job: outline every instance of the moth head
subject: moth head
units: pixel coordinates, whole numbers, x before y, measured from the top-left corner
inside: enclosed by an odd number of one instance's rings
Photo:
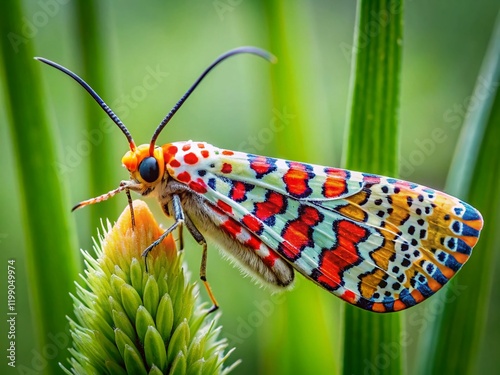
[[[132,179],[137,181],[142,184],[148,185],[149,184],[154,184],[161,180],[164,173],[165,164],[164,163],[163,151],[161,147],[154,147],[152,156],[150,153],[150,144],[145,144],[134,148],[134,149],[127,152],[122,159],[122,163],[128,170]]]
[[[136,146],[129,131],[119,118],[95,91],[81,78],[76,74],[68,69],[54,62],[44,58],[36,57],[36,59],[68,75],[84,88],[100,106],[117,126],[125,136],[129,144],[130,151],[127,152],[122,159],[123,165],[127,168],[130,173],[132,180],[137,182],[147,187],[158,183],[164,174],[165,169],[164,158],[162,148],[156,146],[156,141],[162,130],[203,79],[213,68],[226,59],[231,56],[243,53],[248,53],[256,55],[266,59],[273,63],[276,59],[274,56],[267,52],[254,47],[241,47],[228,51],[220,56],[204,71],[164,118],[156,129],[151,139],[150,144]],[[131,184],[125,184],[112,191],[97,197],[81,202],[74,207],[73,210],[91,204],[98,203],[115,195],[119,192],[133,190]]]

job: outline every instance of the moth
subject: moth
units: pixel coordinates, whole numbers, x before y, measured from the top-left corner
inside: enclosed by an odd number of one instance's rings
[[[272,61],[274,57],[266,51],[252,47],[241,47],[229,51],[217,58],[201,75],[167,115],[156,129],[149,144],[136,146],[127,128],[91,87],[73,72],[47,59],[37,59],[67,74],[85,88],[120,129],[128,140],[130,149],[121,159],[130,174],[130,179],[122,182],[118,188],[98,197],[81,202],[72,210],[105,200],[125,190],[131,204],[130,191],[156,198],[166,216],[173,218],[176,222],[142,253],[144,257],[169,234],[178,229],[181,250],[183,246],[182,233],[184,226],[202,247],[200,274],[213,304],[212,311],[219,307],[206,280],[207,238],[218,244],[245,272],[264,284],[283,289],[292,285],[295,271],[347,302],[372,312],[394,312],[413,306],[434,294],[456,274],[471,255],[483,225],[481,214],[469,204],[439,191],[415,183],[377,175],[256,155],[219,148],[204,142],[190,141],[169,143],[161,146],[156,145],[157,136],[206,75],[221,62],[233,55],[250,53]]]

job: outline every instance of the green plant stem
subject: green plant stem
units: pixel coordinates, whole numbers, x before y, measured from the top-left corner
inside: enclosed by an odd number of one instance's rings
[[[500,80],[500,15],[499,15],[475,89],[470,101],[471,105],[468,110],[447,181],[446,191],[465,200],[474,206],[482,213],[485,225],[478,243],[470,259],[463,269],[451,282],[452,286],[446,290],[449,294],[442,314],[428,331],[429,335],[421,343],[420,374],[468,374],[477,373],[477,357],[484,334],[491,292],[495,259],[500,239],[500,191],[498,187],[500,176],[500,92],[498,88]]]
[[[269,31],[269,48],[272,53],[278,57],[278,64],[271,67],[271,74],[273,107],[279,111],[284,112],[291,112],[294,116],[292,121],[288,124],[286,131],[280,133],[280,140],[276,145],[278,153],[286,153],[287,157],[294,160],[306,160],[306,149],[304,145],[306,138],[305,130],[308,126],[308,120],[304,118],[300,111],[301,105],[298,101],[298,97],[297,93],[299,90],[297,80],[294,78],[298,70],[292,58],[289,47],[293,42],[290,35],[293,35],[287,27],[288,26],[286,14],[285,12],[288,4],[283,0],[274,0],[272,1],[264,1],[263,6],[266,12]]]
[[[0,14],[2,66],[5,85],[9,119],[9,124],[17,170],[24,224],[23,231],[26,241],[26,267],[28,271],[30,299],[38,346],[37,353],[44,353],[55,346],[51,338],[57,337],[61,339],[56,355],[46,362],[40,372],[51,374],[58,372],[57,362],[65,358],[64,337],[69,342],[65,315],[71,310],[72,302],[68,295],[69,291],[74,290],[73,281],[77,275],[79,263],[74,228],[69,219],[69,204],[66,200],[65,184],[56,172],[56,150],[53,132],[44,109],[44,100],[39,76],[40,64],[33,60],[32,40],[24,38],[22,31],[23,24],[22,1],[6,1]]]
[[[301,276],[297,276],[297,284],[293,292],[281,297],[283,302],[276,304],[276,317],[266,322],[268,329],[263,329],[267,338],[263,340],[262,349],[261,368],[274,374],[307,373],[333,373],[338,367],[338,354],[323,355],[332,350],[338,337],[335,323],[339,321],[339,305],[335,298],[306,280]],[[311,156],[307,146],[307,135],[312,119],[307,117],[307,110],[300,87],[298,76],[305,68],[293,56],[293,52],[296,48],[295,38],[299,37],[294,27],[296,22],[303,18],[303,14],[299,13],[300,6],[283,0],[261,1],[266,18],[269,38],[269,49],[278,59],[278,63],[270,67],[271,75],[273,108],[278,111],[292,115],[292,120],[286,123],[286,127],[276,138],[276,155],[293,160],[307,161]],[[324,350],[316,350],[316,346],[305,344],[311,340],[324,343]],[[307,306],[307,320],[304,316],[303,306]]]
[[[396,176],[398,171],[398,118],[403,30],[402,23],[403,12],[402,1],[361,0],[358,5],[350,96],[350,116],[348,120],[347,143],[344,154],[344,168],[385,175]],[[343,374],[361,374],[377,371],[386,374],[401,374],[404,354],[400,342],[401,314],[377,315],[346,304],[345,311],[344,334],[344,351]],[[384,353],[387,348],[391,351],[389,359],[381,363],[379,356]]]
[[[81,75],[98,93],[109,105],[109,99],[106,99],[105,93],[110,91],[106,89],[106,58],[103,43],[107,38],[100,21],[103,3],[95,0],[78,0],[74,3],[75,9],[75,22],[77,29],[77,36],[79,51],[81,55],[82,67]],[[120,164],[113,152],[113,133],[103,131],[104,128],[115,127],[107,117],[100,107],[82,90],[82,96],[85,96],[85,119],[87,133],[91,135],[92,143],[92,150],[89,155],[90,163],[88,178],[89,195],[93,197],[103,194],[115,187],[109,184],[119,185],[116,171],[120,168]],[[90,211],[90,228],[94,228],[99,223],[101,218],[115,217],[118,212],[117,207],[118,200],[108,200],[104,204],[94,205]],[[124,138],[123,146],[127,145]]]

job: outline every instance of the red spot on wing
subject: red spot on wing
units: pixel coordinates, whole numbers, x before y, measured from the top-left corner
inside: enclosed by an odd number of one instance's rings
[[[379,184],[381,180],[380,177],[381,176],[365,174],[363,176],[363,181],[370,184]]]
[[[223,150],[222,153],[222,155],[230,156],[234,155],[234,152],[229,150]]]
[[[207,150],[203,150],[202,149],[201,154],[203,158],[208,158],[209,156],[209,151]]]
[[[192,181],[189,183],[189,187],[196,192],[201,194],[205,194],[207,192],[207,188],[205,182],[200,178],[199,177],[196,181]]]
[[[228,218],[228,219],[221,224],[221,228],[224,230],[233,237],[236,238],[236,236],[240,233],[242,228],[240,224],[233,220]]]
[[[260,247],[262,243],[257,237],[252,235],[249,240],[246,241],[245,244],[254,250],[258,250]]]
[[[249,235],[249,238],[245,240],[246,241],[241,243],[254,251],[259,252],[265,251],[267,249],[269,253],[264,257],[262,253],[258,254],[261,258],[264,264],[270,268],[274,267],[276,260],[280,257],[276,252],[269,248],[260,240],[260,238],[250,231],[245,228],[239,223],[231,218],[227,217],[225,218],[227,219],[220,224],[221,229],[223,230],[236,240],[242,232]],[[224,209],[220,207],[220,203],[218,206],[211,206],[214,211],[220,215],[225,216]],[[250,215],[246,215],[246,217],[250,217]]]
[[[223,165],[221,169],[222,173],[226,173],[225,174],[233,172],[232,171],[232,165],[228,163],[223,163]]]
[[[283,175],[283,180],[289,193],[294,196],[303,198],[306,197],[312,193],[312,189],[308,185],[308,181],[310,178],[310,172],[307,171],[306,165],[296,162],[289,162],[289,170]]]
[[[286,198],[281,194],[272,191],[267,194],[267,199],[263,202],[259,202],[255,204],[254,215],[262,221],[264,221],[277,214],[281,212],[285,208],[286,202]]]
[[[270,249],[266,246],[263,248],[267,248],[269,252],[269,255],[262,257],[261,258],[263,262],[267,267],[271,268],[274,266],[275,262],[278,258],[280,258],[278,254]],[[250,239],[245,242],[245,245],[256,251],[261,250],[263,245],[262,241],[252,234],[251,235]]]
[[[270,249],[269,248],[270,252],[269,255],[263,258],[264,263],[269,267],[273,267],[275,263],[276,260],[280,258],[280,256],[275,252]]]
[[[223,201],[222,200],[218,200],[217,202],[217,206],[223,211],[227,213],[233,214],[232,213],[232,207],[230,205]]]
[[[205,144],[203,143],[199,143],[197,144],[198,148],[203,149],[205,148]]]
[[[190,144],[185,144],[184,146],[183,144],[182,150],[185,151],[186,151],[190,150],[191,146]]]
[[[333,198],[338,197],[347,192],[347,182],[348,176],[347,171],[341,169],[331,168],[325,168],[325,172],[327,176],[323,186],[323,196],[327,198]]]
[[[223,211],[219,208],[217,206],[211,205],[210,206],[213,211],[219,215],[225,215]]]
[[[197,163],[198,163],[199,159],[198,158],[194,153],[191,152],[185,155],[184,156],[184,161],[188,164],[193,165]]]
[[[357,300],[356,295],[355,293],[349,290],[346,290],[341,296],[341,298],[348,302],[352,304],[355,304]]]
[[[180,163],[175,159],[175,157],[178,151],[178,147],[176,146],[171,144],[167,144],[167,145],[162,146],[164,159],[165,163],[174,168],[180,167]]]
[[[263,176],[276,170],[275,160],[273,159],[261,156],[249,156],[250,168],[256,172],[257,178],[262,178]]]
[[[240,202],[246,199],[246,195],[247,191],[246,187],[244,183],[240,181],[235,181],[231,189],[229,196],[231,199],[237,202]]]
[[[181,164],[178,160],[174,159],[172,159],[169,163],[170,166],[174,168],[177,168],[181,166]]]
[[[394,186],[399,188],[402,190],[409,190],[412,188],[412,184],[406,181],[401,180],[397,180],[394,184]]]
[[[337,241],[335,246],[330,249],[323,250],[320,261],[320,265],[318,268],[320,275],[316,280],[331,289],[335,289],[340,285],[343,276],[343,272],[362,260],[357,251],[357,245],[364,240],[367,235],[367,230],[347,220],[341,220],[333,224],[335,233],[336,231]]]
[[[242,219],[242,222],[251,232],[259,234],[262,230],[263,229],[262,224],[256,217],[250,214],[246,214]]]
[[[178,147],[174,145],[170,145],[167,149],[166,152],[171,155],[173,156],[174,155],[178,152]]]
[[[191,178],[190,174],[186,171],[182,172],[177,176],[177,179],[181,182],[187,183],[188,182],[192,179]]]
[[[309,206],[300,206],[298,218],[288,222],[281,234],[284,241],[282,248],[284,255],[290,259],[295,259],[306,246],[313,247],[313,235],[314,231],[313,227],[317,225],[323,218],[317,209]]]

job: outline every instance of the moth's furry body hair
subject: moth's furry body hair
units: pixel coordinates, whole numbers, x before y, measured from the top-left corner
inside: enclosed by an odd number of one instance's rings
[[[167,176],[152,189],[144,189],[138,192],[145,196],[155,197],[159,202],[165,214],[169,217],[173,216],[172,198],[174,194],[180,197],[184,213],[202,234],[212,241],[217,244],[221,253],[240,269],[245,274],[251,276],[253,280],[265,286],[274,287],[281,289],[292,286],[294,278],[293,268],[283,259],[276,260],[272,268],[268,267],[253,249],[239,241],[222,229],[216,224],[220,219],[209,202],[189,189],[186,185],[180,183]]]

